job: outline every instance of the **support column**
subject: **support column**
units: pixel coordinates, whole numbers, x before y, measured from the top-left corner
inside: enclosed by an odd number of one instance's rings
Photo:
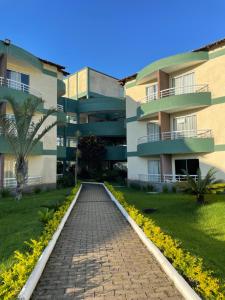
[[[160,91],[166,89],[170,88],[169,87],[169,76],[166,72],[159,70],[157,74],[158,88],[158,98],[160,98]]]
[[[4,155],[2,154],[0,154],[0,188],[3,188],[4,186]]]
[[[161,175],[161,179],[163,180],[163,175],[168,174],[172,174],[172,162],[171,155],[169,154],[161,154],[160,157]],[[170,131],[170,115],[167,113],[163,112],[159,112],[158,115],[160,129],[161,135],[161,139],[162,137],[162,133]],[[165,151],[166,153],[166,148]]]
[[[7,58],[6,54],[2,54],[0,57],[0,77],[2,77],[6,78],[7,66]]]

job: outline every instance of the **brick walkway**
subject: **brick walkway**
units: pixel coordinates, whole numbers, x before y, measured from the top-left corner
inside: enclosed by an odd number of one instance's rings
[[[49,299],[59,300],[64,299],[116,299],[135,300],[150,299],[183,299],[156,261],[139,239],[137,235],[126,221],[119,211],[111,201],[102,187],[97,185],[85,184],[82,190],[77,203],[70,216],[62,232],[32,297],[33,300],[40,299],[48,300]]]

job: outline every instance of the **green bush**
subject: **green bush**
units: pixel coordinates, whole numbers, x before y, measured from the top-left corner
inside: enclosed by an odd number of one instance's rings
[[[34,193],[37,194],[41,193],[42,189],[39,187],[35,187],[34,189]]]
[[[177,188],[176,185],[173,185],[171,190],[172,190],[173,193],[176,193],[177,192]]]
[[[140,211],[133,206],[128,204],[125,199],[124,195],[120,192],[115,190],[112,186],[107,183],[105,183],[106,186],[134,220],[142,229],[146,235],[162,252],[169,260],[173,265],[188,281],[195,290],[205,299],[212,299],[220,300],[225,299],[225,285],[212,275],[212,271],[206,270],[204,268],[202,259],[193,255],[189,252],[183,249],[181,244],[182,243],[161,231],[160,227],[157,226],[149,217],[145,217]]]
[[[141,185],[139,183],[135,182],[132,182],[129,184],[130,188],[137,190],[141,190]]]
[[[40,222],[44,225],[48,223],[53,217],[54,213],[54,210],[53,209],[45,208],[42,210],[38,211],[38,214]]]
[[[57,180],[57,187],[59,188],[63,188],[70,187],[74,186],[75,179],[75,175],[73,173],[69,172],[68,172],[63,175],[63,176],[58,179]]]
[[[10,196],[10,190],[6,188],[2,188],[0,192],[2,198],[5,198]]]
[[[162,188],[162,192],[164,193],[168,193],[169,191],[168,185],[164,184]]]
[[[156,191],[155,190],[155,189],[154,185],[150,184],[148,184],[147,187],[147,191],[152,192]]]
[[[44,249],[48,244],[59,225],[62,219],[69,207],[75,196],[78,191],[80,184],[73,188],[71,193],[66,199],[57,211],[54,213],[52,218],[48,222],[45,226],[41,236],[36,240],[31,239],[29,242],[25,242],[28,248],[28,251],[21,253],[23,252],[16,251],[14,252],[13,263],[9,268],[6,268],[0,272],[0,299],[9,300],[16,299],[20,291],[27,280],[29,276],[37,262]]]

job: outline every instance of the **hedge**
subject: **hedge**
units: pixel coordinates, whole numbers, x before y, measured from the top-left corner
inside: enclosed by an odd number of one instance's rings
[[[52,237],[59,225],[62,219],[69,207],[80,187],[80,183],[77,186],[73,188],[70,195],[66,197],[66,199],[60,207],[54,214],[52,219],[46,224],[42,233],[40,237],[36,240],[32,239],[28,242],[24,242],[28,247],[28,251],[24,252],[15,251],[13,258],[13,263],[8,269],[4,270],[0,273],[0,299],[7,300],[15,299],[26,282],[29,276],[36,264],[45,247],[47,246]]]
[[[212,275],[213,271],[205,270],[203,266],[203,260],[200,258],[193,255],[186,250],[182,249],[180,241],[174,239],[170,236],[164,233],[150,218],[146,217],[137,209],[133,206],[128,204],[125,199],[123,193],[114,189],[112,185],[105,183],[106,186],[114,196],[120,203],[128,213],[131,217],[142,229],[146,235],[161,251],[168,259],[177,270],[187,281],[192,287],[202,298],[207,299],[217,299],[215,300],[225,299],[225,285]]]

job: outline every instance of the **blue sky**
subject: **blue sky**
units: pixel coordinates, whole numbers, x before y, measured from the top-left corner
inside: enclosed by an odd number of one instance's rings
[[[18,45],[38,56],[66,66],[69,72],[74,72],[85,66],[89,66],[116,77],[121,78],[136,72],[152,61],[163,57],[191,50],[221,38],[225,37],[225,0],[219,0],[141,0],[53,0],[0,0],[1,10],[1,16],[0,39],[10,38],[14,44]]]

